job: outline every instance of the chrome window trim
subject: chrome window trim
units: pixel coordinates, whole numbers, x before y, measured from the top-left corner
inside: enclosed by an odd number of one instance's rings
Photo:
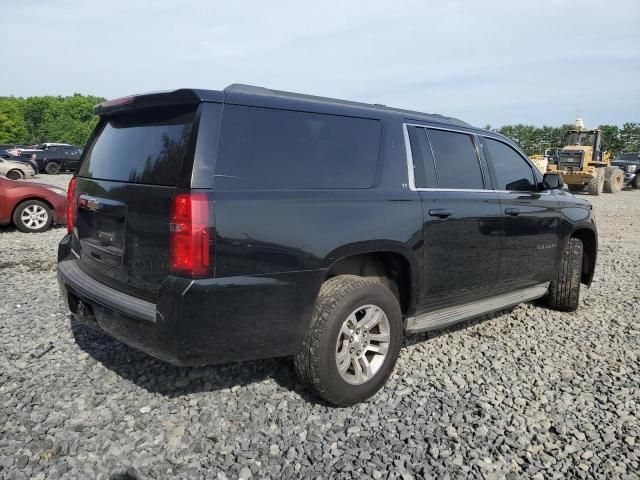
[[[414,165],[409,136],[408,131],[408,126],[418,127],[426,129],[434,129],[466,134],[471,136],[475,147],[479,165],[483,176],[483,181],[487,172],[485,172],[479,155],[478,144],[476,137],[484,137],[499,141],[504,144],[515,150],[518,155],[525,160],[530,167],[534,168],[529,160],[523,157],[519,152],[506,142],[497,137],[490,134],[478,134],[463,130],[453,128],[435,127],[428,125],[407,122],[403,122],[403,134],[405,145],[405,151],[407,163],[408,183],[410,191],[419,191],[460,192],[483,193],[501,193],[516,194],[520,195],[525,194],[550,195],[551,190],[541,191],[512,191],[493,189],[463,189],[432,187],[419,188],[415,186]],[[535,173],[533,172],[535,179]]]

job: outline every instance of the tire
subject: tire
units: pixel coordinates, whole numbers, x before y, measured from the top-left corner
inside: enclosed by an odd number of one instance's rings
[[[622,190],[624,183],[624,172],[620,168],[614,167],[605,167],[605,179],[603,188],[605,193],[616,193]]]
[[[51,208],[43,202],[38,200],[28,200],[18,205],[13,214],[13,223],[20,231],[28,233],[37,233],[47,230],[51,225],[53,221],[53,216]]]
[[[24,178],[24,174],[19,170],[18,169],[14,169],[7,172],[6,177],[12,180],[19,180]]]
[[[598,168],[596,174],[587,185],[587,188],[590,195],[599,195],[602,193],[604,185],[604,173],[603,168]]]
[[[584,185],[578,184],[580,185],[568,185],[568,187],[569,191],[574,192],[580,192],[584,190]]]
[[[294,357],[295,370],[301,382],[311,391],[324,400],[337,406],[349,406],[366,400],[375,394],[385,383],[392,372],[398,357],[402,342],[403,331],[402,314],[397,298],[386,286],[372,279],[351,275],[340,275],[325,281],[320,290],[309,327],[303,340],[301,351]],[[363,312],[369,315],[378,315],[379,322],[368,330],[355,323],[364,320]],[[356,366],[362,370],[368,364],[370,368],[369,379],[363,372],[359,378]],[[341,356],[344,360],[345,370],[340,371],[338,365]],[[375,352],[386,346],[386,357]],[[349,328],[349,319],[353,322]]]
[[[551,308],[562,311],[575,311],[578,307],[581,282],[581,277],[583,253],[583,245],[581,240],[575,237],[571,237],[567,243],[563,252],[563,256],[556,274],[556,278],[550,282],[548,294],[548,304]]]
[[[631,183],[631,187],[634,189],[640,189],[640,172],[636,172],[636,175]]]
[[[48,162],[45,166],[44,171],[45,169],[45,173],[52,175],[58,174],[60,171],[60,164],[56,162]]]

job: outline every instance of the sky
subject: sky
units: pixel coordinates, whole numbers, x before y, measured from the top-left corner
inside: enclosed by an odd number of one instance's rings
[[[268,1],[126,0],[92,1],[70,0],[0,0],[3,22],[0,54],[6,68],[0,78],[0,96],[70,95],[76,92],[113,98],[130,94],[188,87],[220,90],[232,83],[242,83],[289,91],[373,103],[457,117],[478,126],[514,124],[559,125],[573,122],[578,110],[588,126],[640,121],[640,0],[579,1],[417,0]]]

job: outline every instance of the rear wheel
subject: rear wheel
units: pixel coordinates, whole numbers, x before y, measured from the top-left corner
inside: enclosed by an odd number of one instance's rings
[[[28,200],[18,205],[13,214],[13,222],[18,229],[24,232],[31,233],[41,232],[48,229],[51,226],[53,219],[52,211],[48,205],[38,200]]]
[[[603,168],[598,168],[596,173],[590,181],[587,186],[590,195],[599,195],[602,193],[604,185],[604,173]]]
[[[580,192],[584,190],[584,185],[570,185],[572,184],[568,185],[568,189],[572,192]]]
[[[13,169],[6,173],[7,178],[11,179],[12,180],[16,180],[23,179],[24,177],[23,173],[19,170],[15,169]]]
[[[622,190],[624,183],[624,175],[623,171],[619,168],[615,167],[606,167],[604,175],[605,178],[604,183],[604,192],[609,193],[616,193]]]
[[[578,307],[581,282],[581,278],[583,251],[583,244],[581,240],[575,237],[571,237],[565,246],[560,264],[556,273],[556,278],[549,284],[548,298],[548,304],[551,308],[562,311],[575,311]]]
[[[60,164],[56,162],[48,162],[45,166],[45,173],[53,175],[59,173],[60,169]]]
[[[397,298],[386,286],[371,279],[350,275],[341,275],[327,280],[322,286],[314,310],[312,319],[302,345],[302,350],[294,358],[296,372],[302,383],[321,398],[338,406],[349,406],[363,401],[374,395],[384,384],[394,368],[402,343],[402,315]]]

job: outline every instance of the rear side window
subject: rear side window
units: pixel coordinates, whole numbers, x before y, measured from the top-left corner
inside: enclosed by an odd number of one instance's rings
[[[430,145],[427,139],[426,131],[423,127],[409,126],[408,131],[414,171],[414,182],[416,188],[432,188],[437,187],[437,179],[435,169],[434,161]]]
[[[467,134],[441,130],[429,129],[428,134],[435,160],[438,179],[440,188],[467,189],[484,189],[483,179],[477,154],[472,136]]]
[[[376,120],[341,116],[253,107],[229,105],[224,107],[220,148],[216,166],[215,187],[225,189],[313,189],[368,188],[373,186],[377,169],[380,140],[380,122]]]
[[[511,147],[501,142],[488,138],[484,138],[485,151],[494,168],[497,181],[497,189],[511,191],[536,191],[536,186],[532,169],[528,163]]]
[[[191,132],[194,113],[183,109],[163,109],[143,112],[134,112],[119,116],[109,117],[102,121],[94,141],[89,147],[79,173],[82,177],[135,183],[165,185],[175,185],[179,174],[187,144]]]

